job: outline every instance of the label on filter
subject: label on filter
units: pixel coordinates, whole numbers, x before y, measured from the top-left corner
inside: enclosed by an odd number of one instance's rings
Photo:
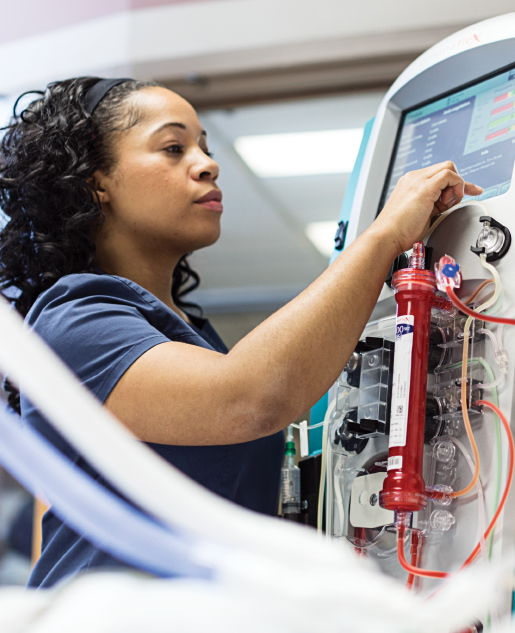
[[[396,323],[394,362],[394,369],[390,421],[390,430],[389,447],[402,447],[406,445],[406,441],[411,371],[414,324],[414,315],[409,315],[397,316]]]
[[[388,458],[387,466],[387,470],[395,469],[399,469],[402,468],[403,457],[401,456],[393,456]]]

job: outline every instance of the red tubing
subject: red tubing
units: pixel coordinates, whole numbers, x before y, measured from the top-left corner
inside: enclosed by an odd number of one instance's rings
[[[420,552],[421,545],[422,545],[418,531],[412,531],[411,536],[411,557],[410,562],[411,566],[418,568]],[[416,576],[412,573],[410,573],[407,580],[406,586],[408,590],[412,590]]]
[[[380,505],[387,510],[415,512],[423,509],[427,502],[426,486],[422,475],[424,444],[424,437],[428,357],[431,313],[436,291],[436,279],[433,273],[423,269],[423,262],[420,268],[414,267],[397,271],[393,277],[392,283],[397,304],[396,347],[394,362],[394,392],[392,396],[388,472],[380,497]],[[406,371],[401,368],[409,362],[409,351],[404,333],[412,331],[411,366],[411,375],[408,371],[409,383],[406,381]],[[423,254],[423,245],[419,243],[414,245],[414,252]],[[403,396],[409,384],[409,398]]]
[[[496,317],[477,312],[471,309],[459,300],[454,291],[450,286],[446,286],[446,292],[454,305],[462,312],[467,315],[477,319],[483,321],[499,324],[515,325],[515,319]]]
[[[397,534],[397,549],[398,559],[402,567],[411,574],[418,576],[439,579],[446,578],[450,575],[445,572],[421,569],[407,562],[404,552],[404,545],[405,527],[399,527]]]
[[[355,538],[359,538],[362,542],[366,540],[365,529],[363,528],[355,528],[354,533]],[[358,556],[365,555],[365,553],[363,549],[358,547],[355,547],[355,552]]]

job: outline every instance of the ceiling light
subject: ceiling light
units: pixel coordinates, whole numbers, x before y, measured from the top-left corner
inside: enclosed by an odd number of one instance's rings
[[[317,222],[313,222],[306,225],[305,230],[306,235],[319,251],[321,253],[325,256],[330,257],[333,252],[335,244],[334,239],[339,224],[335,221],[321,221]]]
[[[235,149],[251,170],[258,176],[263,178],[272,177],[299,176],[322,174],[350,173],[354,165],[362,139],[363,129],[333,130],[262,135],[237,137],[234,143]]]

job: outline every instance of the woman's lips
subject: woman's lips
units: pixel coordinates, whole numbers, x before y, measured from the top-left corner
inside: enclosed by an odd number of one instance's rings
[[[222,193],[218,190],[213,190],[196,201],[194,202],[212,211],[219,212],[223,212],[222,197]]]
[[[198,204],[209,210],[217,212],[223,212],[223,204],[220,202],[215,200],[211,200],[211,201],[200,202],[196,202],[196,204]]]

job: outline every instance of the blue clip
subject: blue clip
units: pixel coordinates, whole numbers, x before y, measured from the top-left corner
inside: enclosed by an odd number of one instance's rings
[[[454,264],[448,263],[443,266],[441,270],[442,274],[446,277],[450,278],[454,278],[458,272],[459,270],[459,266],[458,264]]]

